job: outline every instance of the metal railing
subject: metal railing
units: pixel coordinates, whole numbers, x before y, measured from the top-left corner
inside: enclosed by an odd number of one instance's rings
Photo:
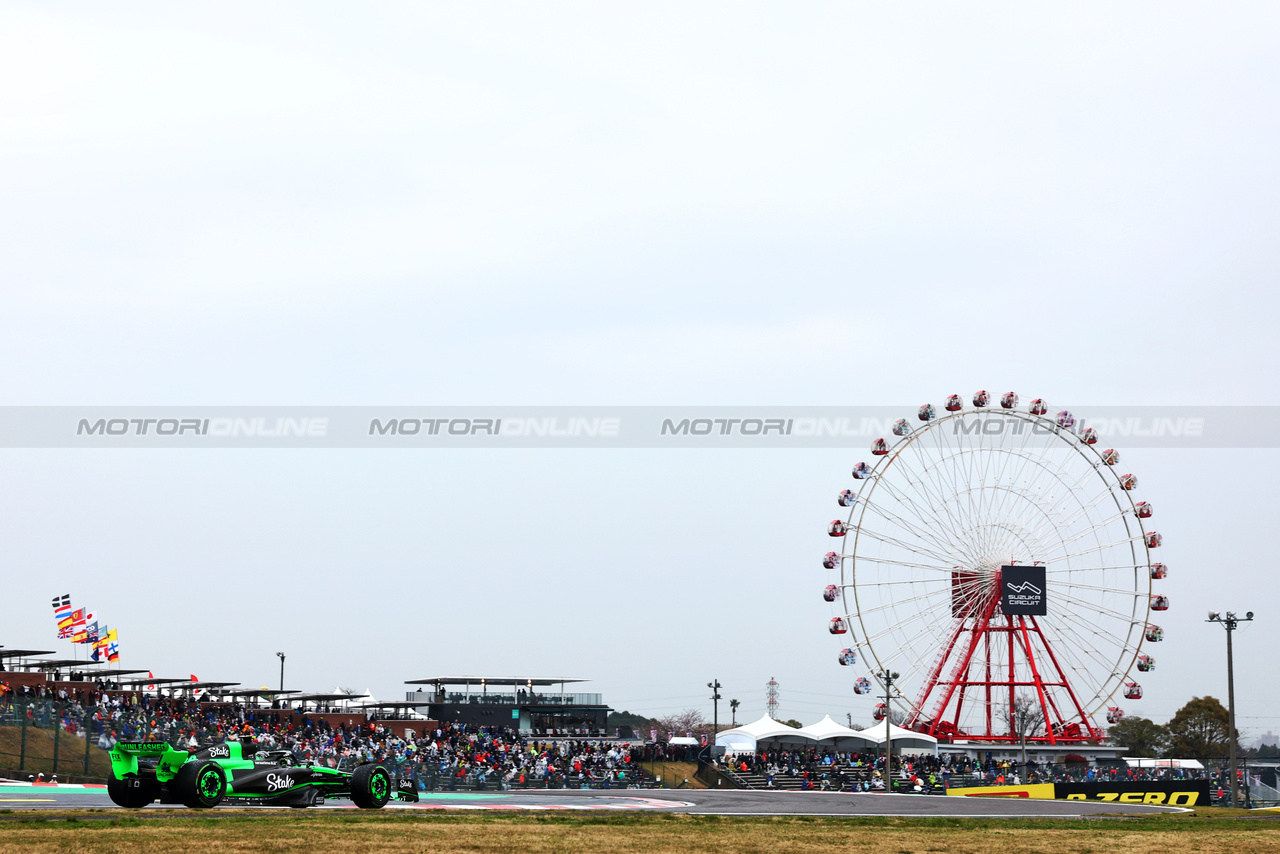
[[[623,789],[654,788],[657,784],[637,770],[625,770],[620,774],[616,771],[609,773],[583,774],[580,778],[576,773],[565,774],[557,773],[547,774],[530,771],[516,772],[508,778],[506,774],[435,768],[429,764],[406,761],[384,762],[392,772],[397,784],[404,777],[413,777],[419,792],[488,791],[534,789]]]

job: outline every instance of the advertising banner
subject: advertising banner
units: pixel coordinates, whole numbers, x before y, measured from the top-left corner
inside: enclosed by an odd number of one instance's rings
[[[1054,783],[1055,799],[1107,801],[1113,802],[1186,807],[1210,805],[1209,781],[1205,780],[1147,781],[1060,783]]]
[[[1130,781],[1033,784],[1018,786],[986,786],[949,788],[947,795],[975,797],[999,797],[1102,801],[1122,803],[1183,807],[1204,806],[1210,804],[1210,789],[1208,780],[1167,780],[1163,781]]]
[[[994,797],[1054,799],[1054,783],[1032,784],[1016,786],[1012,785],[1000,786],[984,786],[953,788],[947,790],[947,795],[975,797]]]

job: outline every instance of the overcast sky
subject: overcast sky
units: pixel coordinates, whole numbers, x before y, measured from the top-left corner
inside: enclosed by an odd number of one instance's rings
[[[1280,8],[1273,4],[448,4],[13,4],[0,15],[0,404],[756,404],[914,405],[982,388],[1096,406],[1275,403]],[[767,679],[782,683],[782,717],[871,719],[824,629],[822,533],[863,447],[842,450],[0,451],[0,513],[7,647],[50,645],[49,597],[67,591],[119,630],[126,664],[165,674],[273,685],[283,649],[291,687],[324,691],[339,683],[397,699],[406,679],[453,673],[582,676],[616,708],[651,714],[709,705],[705,683],[718,677],[748,720],[762,713]],[[1202,623],[1206,607],[1258,611],[1259,622],[1236,637],[1241,729],[1280,731],[1273,659],[1277,581],[1270,557],[1280,451],[1144,449],[1125,455],[1159,513],[1172,606],[1145,699],[1125,708],[1163,721],[1194,694],[1226,695],[1222,629]]]

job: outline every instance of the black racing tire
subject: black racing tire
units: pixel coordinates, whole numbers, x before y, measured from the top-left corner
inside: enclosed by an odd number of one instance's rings
[[[154,802],[158,794],[158,784],[151,780],[131,775],[122,780],[115,777],[113,772],[108,778],[107,789],[110,799],[118,806],[128,809],[140,809]]]
[[[391,795],[391,776],[384,766],[377,764],[369,764],[358,767],[353,773],[350,782],[351,799],[356,806],[362,809],[379,809],[385,806]]]
[[[178,797],[185,806],[192,809],[206,809],[214,807],[223,800],[226,790],[226,780],[225,771],[214,761],[197,761],[184,764],[173,781],[173,786]]]

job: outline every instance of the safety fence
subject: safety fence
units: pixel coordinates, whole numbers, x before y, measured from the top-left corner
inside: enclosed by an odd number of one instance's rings
[[[542,789],[636,789],[657,787],[658,783],[639,768],[582,774],[517,770],[510,774],[462,768],[441,768],[428,761],[394,760],[384,763],[392,773],[397,785],[402,778],[412,777],[419,792],[486,791]]]
[[[100,707],[52,698],[20,698],[0,704],[0,767],[35,774],[76,774],[86,776],[104,775],[109,763],[106,753],[98,743],[105,733]]]

